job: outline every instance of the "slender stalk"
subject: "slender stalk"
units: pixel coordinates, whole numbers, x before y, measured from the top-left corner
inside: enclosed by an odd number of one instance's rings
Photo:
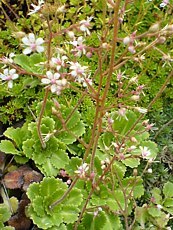
[[[71,184],[67,191],[66,191],[60,199],[56,201],[48,207],[51,209],[52,209],[63,201],[67,196],[75,185],[78,179],[78,178],[77,176]]]
[[[43,101],[41,110],[39,116],[37,124],[37,130],[40,141],[43,149],[47,148],[46,147],[46,145],[43,139],[41,131],[41,122],[44,112],[46,105],[47,100],[49,91],[49,88],[46,88],[45,93],[45,95]]]

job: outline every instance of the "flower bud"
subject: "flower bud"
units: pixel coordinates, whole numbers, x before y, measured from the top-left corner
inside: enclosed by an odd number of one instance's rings
[[[132,97],[131,95],[131,100],[135,101],[139,101],[140,97],[139,95],[133,95]]]
[[[150,32],[148,33],[154,33],[158,31],[159,31],[160,27],[160,24],[158,23],[156,23],[154,24],[150,27],[148,31]]]
[[[163,44],[166,40],[167,39],[163,36],[162,36],[158,38],[158,43]]]
[[[136,54],[135,47],[131,45],[131,46],[128,47],[129,52],[133,54],[135,54],[135,52]]]
[[[172,32],[173,32],[173,24],[169,25],[166,27],[166,29],[167,31]]]
[[[103,43],[102,46],[102,48],[106,49],[109,48],[109,44],[107,43]]]
[[[152,168],[150,168],[146,171],[149,171],[147,172],[151,174],[152,172]]]
[[[138,175],[138,173],[137,169],[134,169],[133,171],[133,175],[136,176]]]
[[[131,38],[128,36],[124,38],[123,41],[124,45],[128,45],[131,41]]]

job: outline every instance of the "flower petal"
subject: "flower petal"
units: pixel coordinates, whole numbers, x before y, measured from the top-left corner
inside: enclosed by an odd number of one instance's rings
[[[12,79],[14,80],[18,78],[20,76],[17,74],[13,74]]]
[[[28,38],[27,37],[23,37],[22,40],[22,42],[26,45],[30,45],[30,42]]]
[[[30,42],[31,43],[35,43],[35,35],[33,33],[29,33],[28,37]]]
[[[37,40],[36,38],[36,45],[40,45],[44,43],[44,40],[42,38],[38,38]]]
[[[51,87],[51,92],[54,93],[55,93],[57,89],[56,84],[53,84]]]
[[[52,80],[53,79],[53,75],[51,71],[47,71],[46,74],[48,79]]]
[[[36,46],[36,49],[38,53],[44,52],[44,47],[42,46],[38,46],[40,45]]]
[[[25,54],[26,55],[31,53],[32,51],[33,50],[29,47],[28,47],[23,50],[23,54]]]
[[[16,70],[15,69],[11,69],[9,72],[10,75],[12,75],[16,73]]]
[[[12,88],[13,86],[13,81],[11,80],[9,81],[8,82],[8,88]]]
[[[41,81],[43,84],[50,84],[51,80],[50,82],[50,79],[46,78],[42,78]]]

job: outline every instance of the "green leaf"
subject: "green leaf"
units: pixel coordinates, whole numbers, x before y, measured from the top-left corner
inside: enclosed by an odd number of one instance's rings
[[[63,168],[64,168],[67,163],[68,165],[69,159],[67,154],[64,150],[60,149],[58,150],[54,153],[50,159],[51,162],[54,167],[58,169]]]
[[[122,228],[121,222],[118,216],[117,216],[112,213],[105,213],[107,212],[104,213],[106,217],[106,221],[102,228],[102,230],[121,230]]]
[[[173,207],[173,198],[166,198],[164,201],[163,205],[166,207]]]
[[[126,167],[120,162],[117,161],[113,163],[113,170],[117,171],[116,172],[117,175],[118,173],[118,175],[121,180],[124,176],[126,171]]]
[[[79,212],[80,210],[78,208],[71,206],[65,206],[64,208],[63,206],[61,213],[63,217],[63,222],[68,223],[66,224],[73,223],[76,221],[77,221]]]
[[[4,222],[8,221],[11,216],[11,213],[9,208],[6,204],[2,203],[1,205],[0,203],[0,222]]]
[[[86,228],[84,229],[91,230],[98,230],[102,229],[102,228],[106,222],[106,218],[103,212],[99,212],[97,216],[94,216],[94,213],[86,213],[83,218],[82,223],[82,225]]]
[[[144,229],[145,228],[145,224],[148,218],[147,208],[143,206],[144,207],[139,207],[137,206],[135,210],[135,217],[137,222],[140,223],[141,227]]]
[[[156,207],[151,207],[148,209],[148,213],[153,217],[157,217],[161,216],[161,212],[162,213],[160,209]]]
[[[127,166],[131,168],[135,168],[139,166],[140,164],[140,159],[134,158],[129,158],[121,161]]]
[[[7,140],[2,140],[0,144],[0,150],[3,152],[10,154],[17,155],[21,155],[21,153],[16,149],[11,141]]]
[[[38,216],[42,217],[46,214],[45,213],[43,205],[43,200],[42,196],[35,196],[35,198],[33,200],[33,206],[34,210],[37,214]]]
[[[172,183],[168,181],[168,182],[164,184],[163,191],[163,195],[164,193],[165,197],[173,197],[173,183]]]
[[[161,192],[159,188],[154,188],[154,190],[153,188],[151,192],[154,199],[154,203],[159,204],[161,204],[162,200]]]

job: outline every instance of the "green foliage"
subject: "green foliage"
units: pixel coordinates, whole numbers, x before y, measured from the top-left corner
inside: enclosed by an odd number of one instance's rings
[[[52,229],[56,228],[63,227],[63,223],[69,224],[74,223],[77,219],[80,210],[79,207],[82,201],[82,194],[80,190],[76,188],[71,191],[69,195],[65,198],[63,202],[57,205],[51,209],[50,206],[59,199],[63,196],[67,189],[67,185],[58,179],[52,178],[44,178],[40,184],[34,183],[30,186],[27,192],[28,197],[31,201],[31,203],[28,207],[27,211],[27,215],[29,215],[37,226],[42,229]]]

